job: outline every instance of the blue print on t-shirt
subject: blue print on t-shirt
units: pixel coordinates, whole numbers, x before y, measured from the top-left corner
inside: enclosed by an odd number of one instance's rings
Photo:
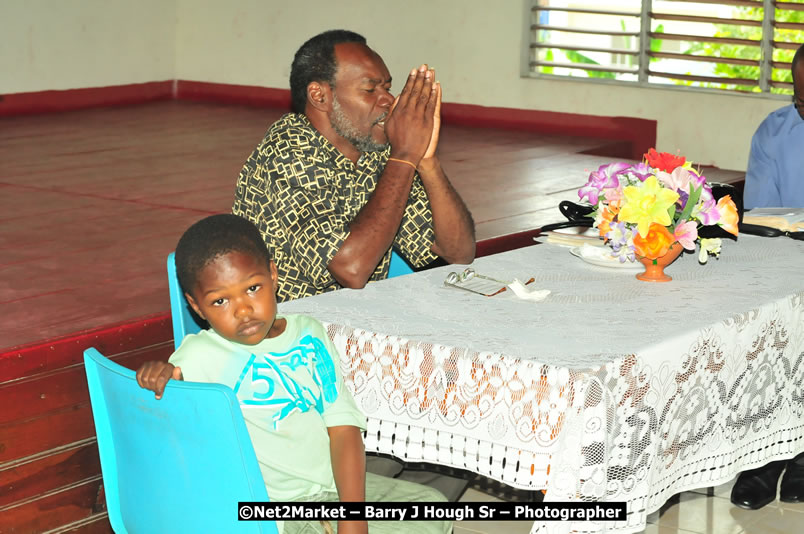
[[[270,353],[260,356],[251,354],[234,387],[234,392],[244,405],[281,406],[273,415],[274,425],[295,411],[306,412],[311,408],[322,414],[324,407],[324,402],[333,403],[337,397],[336,377],[333,359],[322,342],[316,337],[307,334],[299,340],[299,345],[284,353]],[[299,367],[305,368],[302,372],[308,372],[317,386],[317,391],[299,384],[291,374],[299,372]],[[282,366],[286,368],[290,374],[282,370]]]

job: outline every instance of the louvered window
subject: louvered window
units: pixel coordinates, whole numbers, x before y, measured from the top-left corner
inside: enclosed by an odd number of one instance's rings
[[[804,0],[786,1],[761,0],[532,0],[531,12],[529,70],[533,76],[565,76],[648,84],[670,84],[736,91],[792,94],[790,63],[797,47],[804,42]]]

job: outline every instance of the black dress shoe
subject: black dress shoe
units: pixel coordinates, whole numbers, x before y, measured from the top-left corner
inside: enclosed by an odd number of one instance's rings
[[[742,472],[739,476],[731,492],[731,502],[740,508],[753,510],[760,509],[776,499],[779,478],[786,465],[787,461],[776,461],[756,469]]]
[[[780,490],[780,500],[787,503],[797,503],[804,502],[804,466],[796,464],[796,460],[790,460],[787,464],[786,470],[782,479]]]

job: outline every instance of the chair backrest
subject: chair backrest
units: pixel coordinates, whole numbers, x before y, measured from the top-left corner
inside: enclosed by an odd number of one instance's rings
[[[392,250],[388,276],[390,278],[403,275],[410,274],[414,272],[413,268],[409,265],[405,259],[394,250]]]
[[[175,263],[175,253],[171,252],[167,259],[167,268],[172,322],[174,338],[174,348],[178,348],[186,335],[197,333],[204,328],[196,319],[185,297],[178,280]]]
[[[267,501],[268,497],[250,438],[237,400],[231,389],[217,384],[170,381],[161,400],[155,400],[153,392],[138,387],[134,372],[106,359],[93,347],[83,353],[101,463],[109,519],[115,533],[192,532],[250,532],[277,533],[275,522],[237,521],[237,501]]]

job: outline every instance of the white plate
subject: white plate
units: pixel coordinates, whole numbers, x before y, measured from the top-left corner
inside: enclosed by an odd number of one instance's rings
[[[558,229],[551,231],[551,233],[560,234],[564,234],[568,236],[578,237],[577,236],[591,237],[599,239],[600,237],[598,228],[588,227],[570,227],[568,228],[564,228]]]
[[[610,249],[607,247],[600,250],[605,252],[605,254],[598,256],[585,256],[581,254],[581,247],[575,247],[570,249],[570,253],[583,261],[592,265],[609,268],[628,270],[643,270],[644,266],[639,262],[631,262],[627,261],[622,263],[616,258],[609,255]]]
[[[540,235],[533,238],[535,241],[548,243],[566,247],[575,247],[587,244],[601,246],[603,246],[603,241],[599,235],[599,231],[595,228],[581,228],[573,227],[573,228],[554,230],[556,231],[548,231]]]

